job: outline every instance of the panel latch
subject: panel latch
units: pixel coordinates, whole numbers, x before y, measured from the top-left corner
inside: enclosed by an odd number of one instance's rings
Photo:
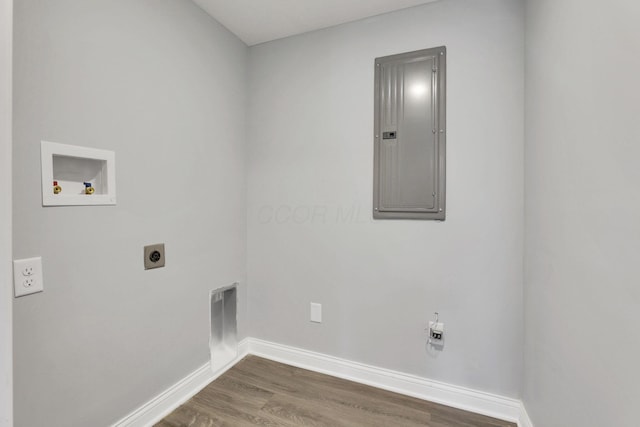
[[[384,132],[383,135],[383,139],[396,139],[397,137],[397,133],[396,131],[393,131],[389,132]]]

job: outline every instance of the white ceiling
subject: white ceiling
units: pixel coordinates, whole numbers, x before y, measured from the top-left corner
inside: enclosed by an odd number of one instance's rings
[[[384,13],[432,2],[438,0],[192,0],[241,39],[248,45],[252,45],[310,31],[328,27]]]

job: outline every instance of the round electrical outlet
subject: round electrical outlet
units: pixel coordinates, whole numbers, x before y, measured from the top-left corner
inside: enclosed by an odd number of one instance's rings
[[[164,244],[156,244],[152,245],[144,246],[144,265],[145,269],[152,269],[157,268],[164,267],[166,260]]]
[[[161,254],[158,250],[151,252],[151,254],[149,256],[149,260],[155,263],[157,263],[161,258]]]

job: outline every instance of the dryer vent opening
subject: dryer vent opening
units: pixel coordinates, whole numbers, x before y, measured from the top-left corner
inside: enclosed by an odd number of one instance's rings
[[[237,325],[237,283],[231,286],[215,290],[210,293],[210,313],[211,323],[210,342],[211,364],[213,372],[217,371],[237,358],[238,350]]]

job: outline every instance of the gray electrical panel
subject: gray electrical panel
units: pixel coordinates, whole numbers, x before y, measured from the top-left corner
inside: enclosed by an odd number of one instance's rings
[[[446,47],[439,47],[375,59],[374,206],[373,216],[377,219],[422,219],[445,220],[445,171],[446,113],[445,109]]]

